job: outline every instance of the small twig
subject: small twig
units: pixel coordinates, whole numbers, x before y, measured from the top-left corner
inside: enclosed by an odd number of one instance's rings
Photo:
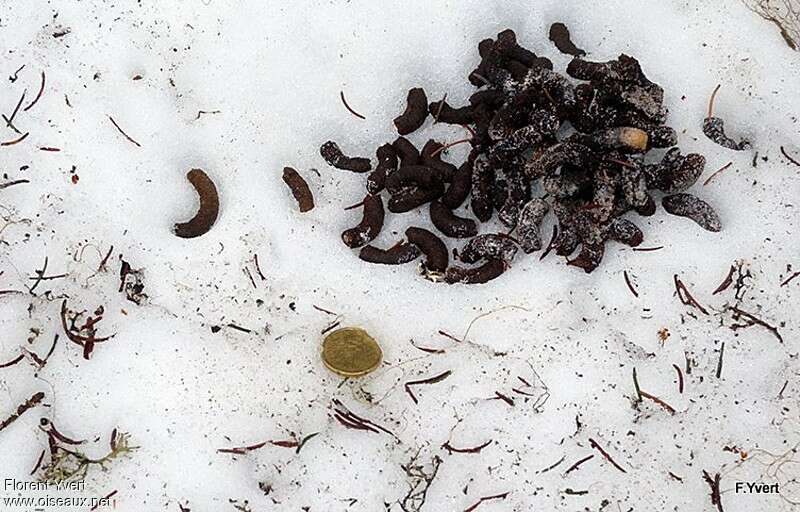
[[[16,139],[15,139],[8,141],[0,142],[0,146],[11,146],[17,144],[21,142],[27,138],[29,134],[29,132],[27,132]]]
[[[723,365],[723,359],[725,346],[725,342],[722,342],[719,354],[719,357],[716,372],[716,376],[717,378],[721,378]]]
[[[363,206],[364,202],[363,200],[355,204],[347,206],[343,208],[344,211],[348,211]]]
[[[442,381],[451,375],[452,371],[448,370],[429,378],[406,382],[404,386],[405,390],[409,395],[414,403],[418,405],[418,400],[412,391],[411,386],[425,384],[432,384],[437,383]]]
[[[627,270],[626,269],[623,273],[625,281],[629,289],[634,296],[634,297],[638,298],[639,296],[638,292],[637,292],[632,283],[628,274]]]
[[[713,106],[716,95],[722,84],[718,84],[713,91],[710,98],[708,106],[708,113],[707,118],[711,118],[713,114]]]
[[[450,339],[458,343],[462,343],[462,340],[457,338],[454,336],[442,330],[439,330],[438,333],[440,335]]]
[[[781,399],[783,398],[783,394],[787,387],[789,382],[790,381],[786,380],[779,393],[777,397],[779,398],[777,399]]]
[[[565,460],[565,456],[562,456],[558,461],[544,469],[536,472],[539,474],[542,474],[550,471],[558,466]]]
[[[6,363],[0,364],[0,369],[9,367],[13,366],[17,364],[24,359],[24,354],[21,354],[17,356],[17,357]]]
[[[30,409],[38,405],[42,401],[45,396],[43,392],[37,392],[22,404],[18,406],[16,412],[4,420],[0,425],[0,431],[5,429],[15,421],[23,414]]]
[[[590,460],[594,458],[595,454],[592,454],[579,460],[569,467],[564,473],[564,475],[566,475],[573,471],[577,470],[581,465]]]
[[[643,248],[637,247],[632,249],[633,251],[640,252],[648,252],[660,250],[664,248],[664,246],[657,246],[655,247],[647,247]]]
[[[258,256],[258,254],[254,254],[254,261],[256,269],[257,272],[261,280],[265,282],[266,278],[261,270],[259,261]]]
[[[793,280],[797,277],[800,276],[800,271],[797,271],[790,276],[780,284],[780,288],[787,285]]]
[[[487,501],[496,500],[504,500],[508,496],[509,492],[504,493],[490,496],[481,497],[476,503],[464,510],[464,512],[471,512],[478,508],[481,504]]]
[[[34,475],[39,468],[40,468],[47,450],[43,449],[38,459],[37,460],[36,464],[32,470],[29,474]]]
[[[2,184],[0,184],[0,190],[4,189],[5,188],[12,187],[15,185],[20,185],[24,183],[29,183],[32,181],[30,180],[22,179],[20,180],[16,180],[8,181]]]
[[[320,434],[319,432],[315,432],[304,437],[299,443],[296,448],[295,453],[299,454],[301,450],[305,445],[305,444],[313,438],[319,435]]]
[[[421,351],[432,354],[441,354],[445,353],[445,349],[438,349],[420,346],[415,344],[413,340],[410,341],[411,345],[415,348]]]
[[[714,291],[711,295],[715,295],[724,291],[733,283],[733,275],[736,269],[734,265],[731,265],[729,272],[726,277],[718,287]]]
[[[353,109],[351,108],[346,99],[343,91],[340,91],[340,97],[342,102],[347,110],[352,114],[358,118],[365,120],[365,116],[362,115],[357,112]]]
[[[122,135],[129,141],[138,147],[142,147],[140,146],[142,145],[132,138],[124,131],[122,129],[113,118],[109,115],[107,116],[111,122]]]
[[[679,394],[683,394],[684,388],[684,378],[683,373],[679,366],[675,364],[672,365],[675,370],[676,370],[678,377],[678,384]]]
[[[642,400],[642,395],[640,387],[638,381],[636,368],[634,366],[633,371],[633,380],[637,398],[637,402]]]
[[[97,273],[107,268],[105,266],[113,251],[114,247],[112,244],[105,256],[101,261],[98,267]]]
[[[507,404],[512,407],[515,405],[513,399],[503,394],[498,391],[495,391],[495,397],[494,397],[489,400],[501,400]]]
[[[625,469],[620,466],[593,438],[589,438],[590,445],[595,449],[599,451],[605,459],[609,462],[616,468],[623,473],[626,473]]]
[[[556,223],[553,226],[551,238],[549,243],[545,250],[542,254],[539,259],[540,261],[544,259],[552,250],[554,246],[558,233],[558,227]]]
[[[337,313],[335,313],[326,309],[320,307],[316,305],[312,305],[313,308],[323,313],[327,314],[331,316],[337,316]]]
[[[340,325],[340,321],[337,320],[330,324],[322,330],[321,329],[321,334],[325,334],[330,331],[334,329]]]
[[[268,440],[266,441],[247,446],[230,448],[225,448],[217,449],[217,453],[228,453],[241,455],[251,451],[257,450],[269,444],[270,445],[288,448],[299,448],[301,443],[296,440]]]
[[[733,331],[739,328],[745,328],[755,324],[759,325],[767,329],[774,334],[774,335],[782,344],[784,341],[777,328],[769,324],[752,314],[742,310],[735,306],[730,306],[730,308],[735,314],[733,319],[738,320],[740,316],[751,322],[749,325],[736,325],[732,326]]]
[[[724,512],[721,501],[720,483],[721,477],[720,473],[716,473],[712,479],[709,473],[704,470],[702,472],[704,481],[709,485],[711,492],[710,496],[712,505],[716,505],[718,512]]]
[[[731,161],[716,171],[711,175],[704,181],[703,186],[705,186],[709,184],[716,176],[732,166],[733,162]]]
[[[453,453],[472,454],[479,453],[485,448],[490,445],[494,441],[491,439],[481,444],[473,447],[465,448],[457,448],[452,446],[449,441],[441,446],[451,454]]]
[[[27,112],[29,110],[37,103],[42,96],[45,89],[46,78],[44,70],[41,73],[41,84],[38,92],[36,96],[31,103],[26,106],[23,110]]]
[[[464,138],[451,142],[440,147],[436,150],[431,153],[429,157],[434,157],[446,150],[454,146],[461,144],[470,142],[474,139],[471,137],[467,138]]]
[[[798,166],[800,166],[800,162],[791,157],[786,151],[783,146],[780,146],[780,150],[784,157],[788,159],[790,162]]]
[[[444,105],[447,97],[447,93],[445,93],[442,99],[439,103],[436,111],[433,116],[434,120],[434,123],[438,123],[438,119],[440,115]]]
[[[688,305],[696,308],[704,314],[709,315],[708,311],[698,302],[695,299],[688,290],[684,283],[679,279],[677,274],[674,274],[674,281],[676,289],[676,292],[680,300],[684,305]]]
[[[654,402],[666,410],[671,414],[675,414],[676,412],[674,408],[661,399],[644,391],[640,391],[641,397],[646,398]]]
[[[50,152],[60,152],[61,150],[60,148],[48,146],[42,146],[44,147],[39,147],[40,152],[41,151]]]
[[[6,126],[14,130],[15,132],[20,133],[13,124],[13,121],[19,110],[24,100],[27,91],[23,91],[23,92],[11,115],[7,117],[3,114],[3,118],[6,122]]]
[[[11,83],[15,83],[18,78],[18,73],[23,70],[26,66],[27,65],[23,64],[10,76],[8,78]]]
[[[195,120],[199,120],[202,115],[211,114],[218,114],[222,112],[219,110],[206,111],[204,110],[198,110]]]

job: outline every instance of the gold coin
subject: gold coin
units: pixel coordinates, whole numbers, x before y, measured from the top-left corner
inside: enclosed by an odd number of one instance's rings
[[[348,377],[356,377],[370,373],[380,365],[382,358],[382,352],[377,342],[364,330],[356,327],[346,327],[330,332],[324,339],[322,349],[322,358],[326,367],[337,374]]]

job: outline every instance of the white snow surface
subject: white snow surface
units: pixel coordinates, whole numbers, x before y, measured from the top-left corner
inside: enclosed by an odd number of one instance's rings
[[[0,190],[0,289],[24,292],[0,295],[0,364],[29,349],[43,356],[57,332],[61,337],[47,365],[39,371],[29,360],[0,371],[0,422],[36,391],[45,392],[43,403],[0,432],[0,479],[26,481],[47,441],[38,419],[48,417],[65,436],[89,441],[75,448],[97,457],[104,453],[112,428],[129,433],[138,451],[88,472],[85,491],[51,495],[114,496],[116,510],[400,511],[416,466],[428,473],[437,457],[442,461],[421,511],[462,511],[489,495],[509,494],[480,504],[477,511],[694,511],[715,509],[701,471],[720,473],[724,511],[788,511],[800,498],[798,329],[800,278],[780,287],[800,266],[800,172],[779,151],[800,156],[800,53],[789,50],[776,28],[735,1],[291,1],[193,1],[5,0],[0,6],[0,110],[10,115],[23,91],[28,105],[46,72],[46,88],[39,102],[13,120],[28,139],[0,149],[2,180],[31,180]],[[717,208],[725,228],[719,233],[707,233],[688,220],[660,213],[637,221],[654,253],[610,245],[600,269],[588,275],[557,258],[519,257],[501,278],[481,286],[446,286],[421,279],[413,264],[394,268],[366,264],[340,242],[340,232],[358,221],[359,210],[343,211],[363,195],[363,177],[327,167],[319,155],[319,145],[332,138],[349,154],[373,156],[375,147],[397,136],[391,121],[402,110],[408,88],[423,86],[430,97],[461,105],[473,90],[465,77],[478,61],[477,42],[512,27],[522,44],[564,69],[568,61],[546,37],[549,25],[563,21],[591,60],[607,60],[624,53],[638,57],[647,76],[664,87],[670,125],[678,130],[682,151],[706,154],[707,170],[692,190]],[[321,331],[334,322],[365,327],[381,342],[386,362],[372,375],[343,382],[319,360]],[[198,201],[184,174],[193,167],[204,168],[220,188],[220,217],[210,233],[189,241],[173,236],[172,225],[191,216]],[[106,309],[98,334],[117,333],[86,360],[60,327],[62,299],[74,310]],[[733,152],[711,143],[700,131],[709,95],[720,82],[715,110],[732,134],[753,139],[751,151]],[[288,164],[308,179],[318,206],[301,215],[280,176]],[[120,256],[143,272],[147,301],[139,307],[118,292]],[[333,398],[396,435],[347,429],[331,415]],[[422,212],[390,216],[378,242],[388,246],[409,224],[428,225]],[[737,302],[733,288],[711,295],[737,260],[752,274]],[[270,444],[241,456],[216,452],[219,448],[301,438],[315,433],[301,451]],[[729,306],[735,304],[778,328],[784,343],[760,324],[737,330]],[[430,123],[410,138],[450,141],[465,136],[460,128]],[[736,481],[779,482],[778,495],[736,493]],[[676,273],[709,314],[681,303],[674,293]],[[641,389],[674,407],[674,416],[650,399],[637,403],[632,369],[636,368]],[[415,405],[403,384],[449,371],[452,375],[438,383],[414,386]],[[67,273],[26,292],[47,257],[47,275]],[[442,445],[466,448],[489,442],[479,453],[449,453]],[[340,103],[339,91],[367,120],[356,119]],[[3,489],[0,498],[45,494]],[[703,180],[730,161],[732,166],[704,187]],[[608,462],[589,439],[596,441],[626,472]],[[137,148],[115,129],[108,116],[142,146]],[[622,273],[627,271],[640,297],[630,293]],[[674,366],[681,368],[686,384],[681,395]],[[725,343],[722,376],[716,376],[721,344]],[[454,147],[447,158],[459,163],[464,149]],[[593,458],[567,474],[569,466],[592,454]],[[1,126],[3,142],[19,135]],[[106,271],[97,269],[112,244]],[[496,391],[513,399],[514,406],[496,398]],[[413,345],[444,350],[428,354]]]

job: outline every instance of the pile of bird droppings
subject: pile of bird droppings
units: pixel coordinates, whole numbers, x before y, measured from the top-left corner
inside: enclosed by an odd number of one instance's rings
[[[567,258],[568,264],[592,272],[602,261],[607,240],[634,247],[642,243],[645,235],[625,214],[653,215],[657,208],[656,195],[666,212],[691,219],[708,231],[720,231],[720,219],[710,205],[685,191],[695,183],[705,168],[704,155],[680,153],[675,130],[665,124],[664,90],[646,77],[636,59],[624,54],[609,62],[585,61],[585,52],[573,45],[566,27],[558,22],[551,27],[550,38],[562,52],[573,55],[564,75],[553,70],[552,62],[520,46],[511,28],[479,43],[480,63],[467,78],[478,89],[469,99],[469,104],[456,108],[443,100],[430,102],[423,88],[408,91],[406,111],[393,120],[400,137],[376,149],[377,166],[373,169],[369,158],[347,156],[333,140],[321,145],[320,154],[328,164],[338,169],[366,174],[366,196],[361,203],[364,216],[357,226],[342,232],[342,241],[365,261],[380,264],[404,264],[425,255],[420,272],[430,280],[451,283],[486,283],[506,271],[520,248],[526,255],[543,249],[541,225],[550,210],[556,219],[551,240],[542,257],[552,251]],[[405,231],[405,239],[385,249],[370,245],[383,228],[386,211],[399,215],[427,205],[432,224],[445,237],[468,240],[460,250],[453,250],[453,258],[466,265],[452,265],[447,247],[438,234],[413,225]],[[435,123],[459,124],[469,130],[471,150],[466,160],[458,166],[441,158],[449,146],[430,139],[420,150],[404,137],[422,127],[430,115]],[[283,177],[304,209],[313,204],[307,184],[289,167]],[[721,120],[704,121],[704,133],[726,143]],[[506,232],[479,234],[479,223],[490,222],[495,211]],[[454,213],[468,200],[474,219]],[[747,141],[723,145],[732,149],[746,149]]]

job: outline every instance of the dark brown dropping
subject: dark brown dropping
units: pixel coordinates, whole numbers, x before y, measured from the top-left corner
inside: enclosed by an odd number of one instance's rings
[[[320,153],[324,160],[330,165],[338,169],[352,171],[350,172],[364,173],[370,171],[371,165],[369,158],[355,157],[348,157],[344,155],[338,145],[332,141],[328,141],[320,147]]]
[[[447,268],[449,260],[449,256],[447,248],[443,241],[433,233],[427,230],[416,227],[409,227],[405,233],[408,241],[417,246],[425,256],[426,260],[424,264],[427,271],[432,272],[444,272]]]
[[[449,284],[480,284],[488,282],[498,277],[507,269],[501,260],[488,260],[480,266],[469,268],[454,266],[448,268],[445,274],[445,281]]]
[[[472,180],[472,196],[471,207],[476,217],[482,222],[486,222],[491,218],[493,210],[492,197],[492,190],[495,178],[495,172],[489,165],[486,159],[482,155],[477,158],[473,165]]]
[[[305,179],[294,169],[290,167],[285,167],[283,171],[283,180],[289,188],[298,205],[300,212],[304,213],[314,208],[314,200],[313,195]]]
[[[466,125],[473,122],[472,109],[471,105],[458,108],[452,108],[444,99],[437,102],[433,102],[429,104],[429,112],[434,117],[436,122],[440,122],[449,124]]]
[[[437,229],[445,235],[451,238],[467,238],[474,237],[478,232],[477,224],[471,219],[460,217],[454,214],[453,211],[443,204],[438,200],[430,202],[430,217],[433,224]]]
[[[486,105],[491,109],[495,109],[501,106],[507,99],[505,94],[501,91],[493,89],[487,89],[485,90],[480,90],[471,95],[469,99],[470,104],[473,108],[480,105]]]
[[[398,161],[397,155],[393,146],[387,143],[379,147],[376,152],[376,156],[378,160],[378,164],[375,170],[370,173],[367,178],[367,189],[370,194],[376,194],[383,190],[387,176],[397,169]]]
[[[572,225],[559,222],[558,227],[558,232],[556,238],[553,243],[553,248],[555,249],[555,253],[560,256],[568,256],[572,254],[578,246],[580,242],[576,230]]]
[[[409,140],[404,137],[398,137],[392,144],[399,159],[399,166],[405,166],[416,165],[420,163],[420,152]]]
[[[621,217],[617,217],[606,227],[606,237],[610,240],[616,241],[627,245],[631,247],[635,247],[641,244],[644,238],[642,231],[631,221]]]
[[[452,210],[459,207],[465,201],[471,190],[472,184],[472,180],[473,164],[469,159],[463,163],[458,169],[454,175],[451,182],[442,198],[442,203]]]
[[[712,232],[719,232],[721,229],[721,222],[718,216],[714,210],[710,205],[698,198],[689,194],[682,193],[664,197],[662,200],[662,205],[667,212],[673,215],[689,218],[705,229]]]
[[[599,266],[604,254],[604,243],[592,244],[585,244],[584,242],[578,255],[573,259],[568,261],[567,264],[571,266],[575,266],[583,269],[586,273],[590,273]]]
[[[517,224],[517,237],[523,251],[527,254],[540,250],[542,246],[540,235],[540,230],[541,224],[549,209],[547,202],[540,198],[534,198],[527,203],[520,212]]]
[[[193,218],[186,222],[175,224],[174,229],[175,235],[181,238],[193,238],[198,237],[208,232],[216,221],[219,211],[219,200],[217,188],[214,183],[202,169],[192,169],[186,175],[187,179],[195,189],[199,198],[199,208]]]
[[[436,170],[443,182],[450,182],[457,170],[456,166],[441,159],[442,154],[439,150],[444,146],[433,140],[429,140],[423,147],[421,151],[421,158],[422,164]]]
[[[444,192],[444,188],[441,182],[436,182],[433,187],[424,189],[415,187],[408,187],[398,191],[390,197],[387,207],[390,212],[395,213],[404,213],[413,210],[442,196]]]
[[[684,156],[680,152],[678,148],[671,148],[664,156],[659,164],[648,166],[644,168],[648,181],[648,185],[668,193],[675,193],[684,191],[693,185],[703,173],[706,161],[702,155],[692,153]]]
[[[507,235],[501,234],[483,234],[472,238],[463,248],[459,253],[459,259],[465,263],[472,264],[484,259],[498,259],[509,265],[517,253],[518,248],[517,244],[512,238]]]
[[[414,245],[408,242],[402,241],[385,250],[369,245],[362,248],[359,253],[359,258],[370,263],[392,265],[404,264],[413,261],[421,255],[421,251]]]
[[[385,214],[382,200],[380,195],[367,195],[363,202],[363,215],[362,219],[358,225],[343,232],[341,236],[344,243],[351,248],[356,248],[364,246],[376,238],[382,229]]]
[[[536,158],[531,159],[526,166],[526,172],[529,177],[533,178],[537,178],[545,176],[551,173],[560,166],[564,164],[569,164],[575,167],[589,167],[597,158],[593,151],[588,147],[584,145],[576,143],[565,142],[556,144],[546,149]]]
[[[562,53],[577,57],[581,57],[586,55],[585,51],[579,48],[572,42],[569,31],[565,24],[558,22],[552,24],[549,31],[549,38]]]
[[[444,181],[440,173],[430,167],[423,165],[414,165],[410,166],[402,166],[386,178],[386,188],[393,194],[397,193],[400,189],[412,186],[416,186],[425,189],[429,189],[436,186],[437,184],[441,185]]]
[[[677,133],[672,127],[666,126],[657,126],[648,130],[650,147],[657,148],[667,148],[675,146],[678,142]]]
[[[428,114],[428,104],[427,97],[423,89],[419,88],[413,88],[408,91],[406,109],[401,115],[394,119],[394,123],[400,135],[407,135],[419,129],[423,125]]]
[[[505,170],[507,181],[507,193],[505,201],[500,207],[498,213],[498,218],[504,226],[510,229],[514,229],[517,224],[519,213],[524,205],[530,198],[530,186],[529,181],[525,175],[523,169],[525,161],[523,157],[512,162],[508,162]]]
[[[728,149],[739,151],[750,149],[751,145],[747,139],[743,139],[736,141],[726,135],[724,127],[724,122],[721,118],[715,117],[707,117],[704,120],[702,129],[707,138],[719,145]]]

